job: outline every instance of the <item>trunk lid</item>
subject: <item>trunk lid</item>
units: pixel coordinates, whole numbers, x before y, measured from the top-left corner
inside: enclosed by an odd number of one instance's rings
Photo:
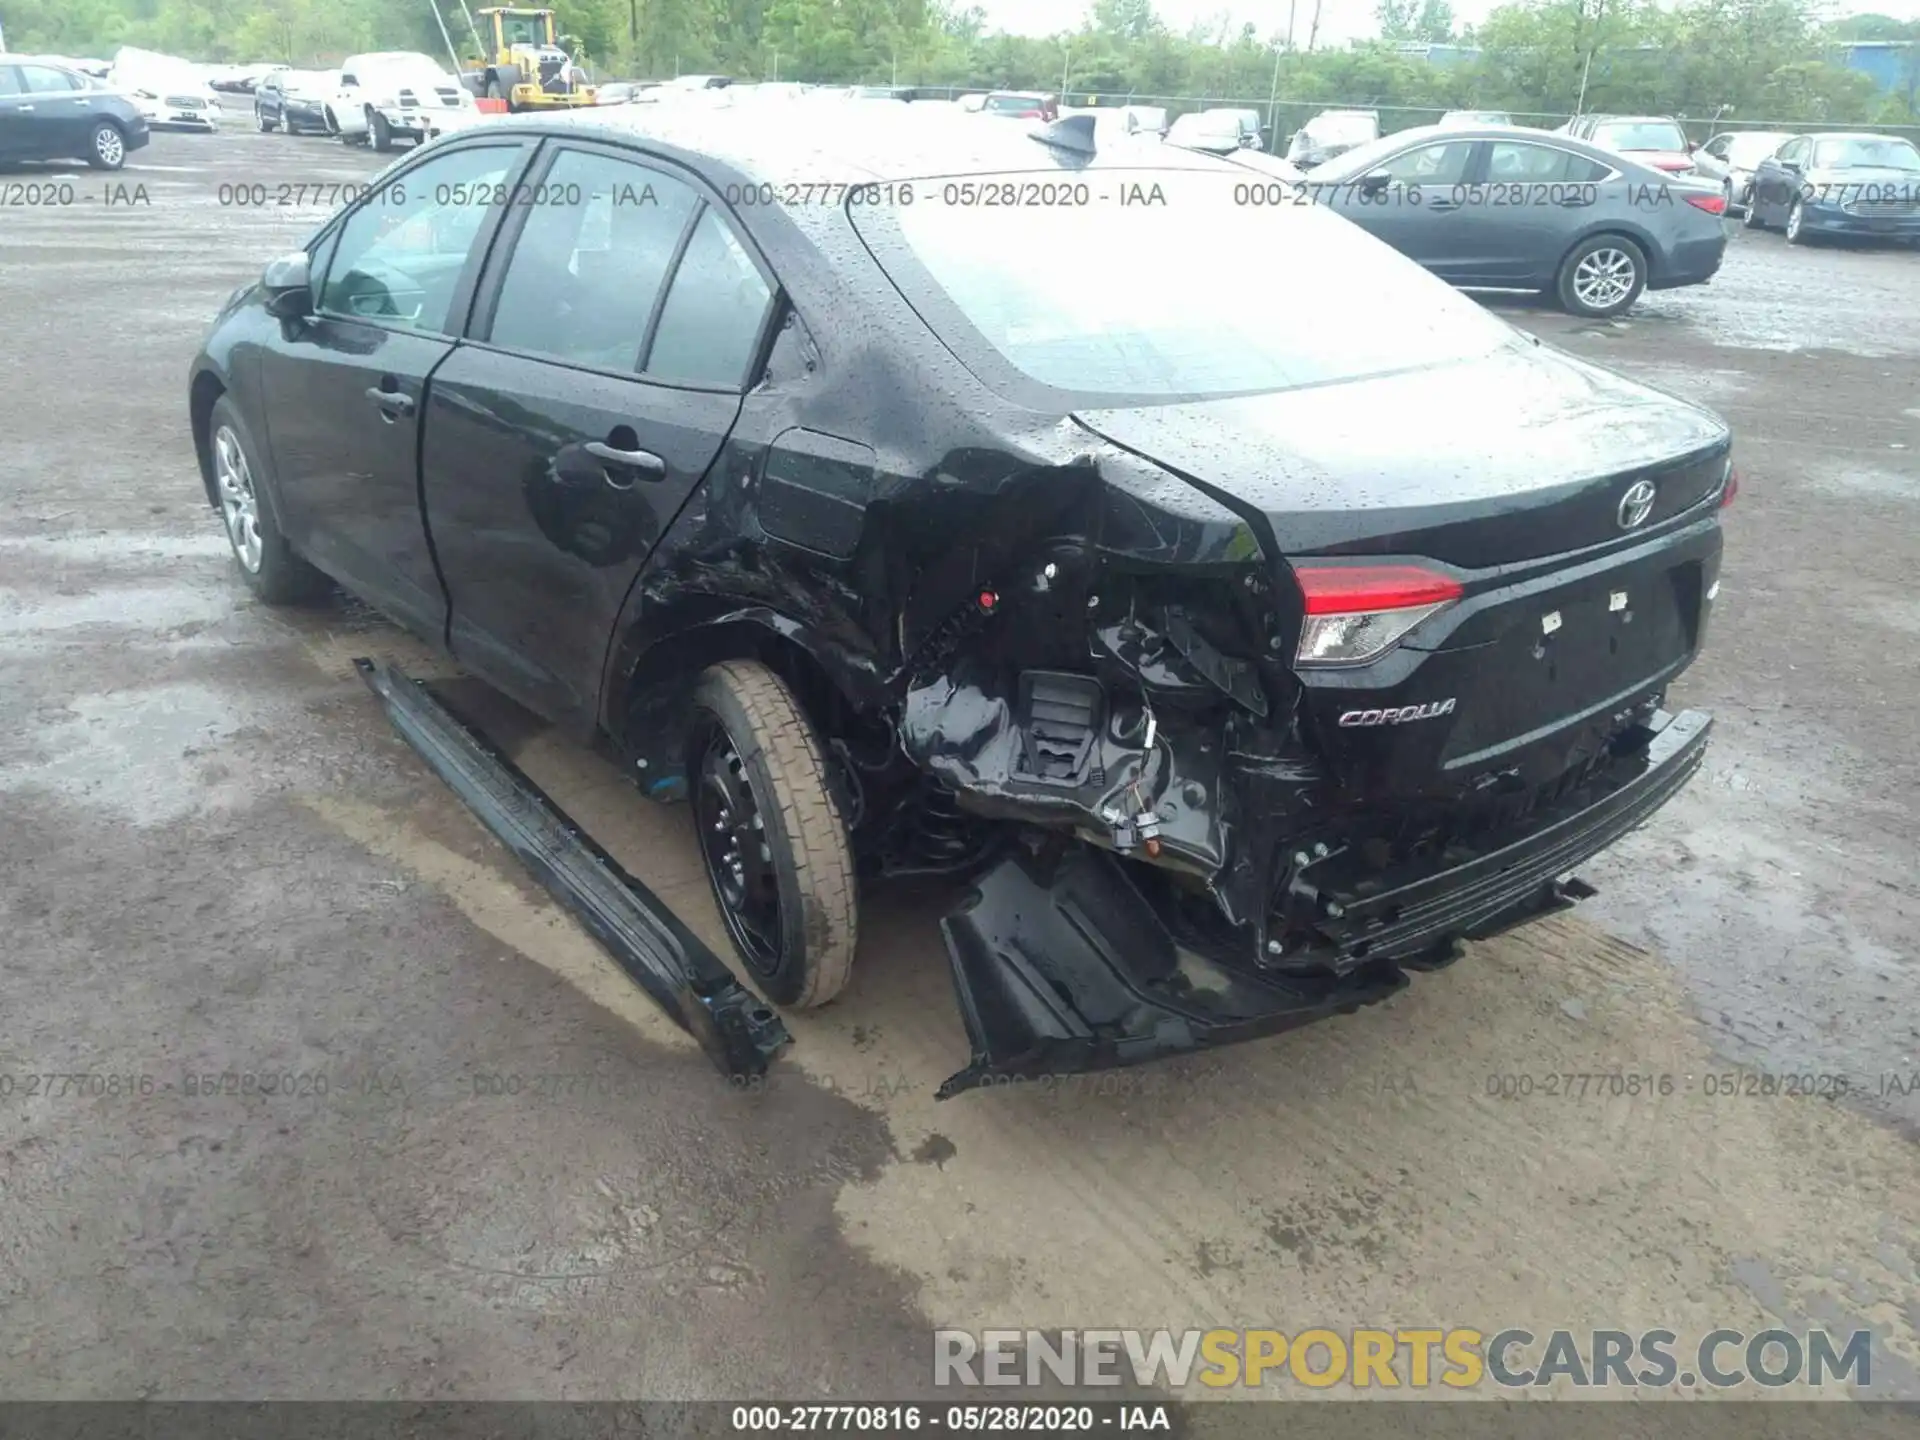
[[[1549,348],[1529,345],[1440,366],[1241,398],[1078,412],[1075,419],[1096,433],[1176,473],[1244,513],[1256,512],[1271,524],[1285,555],[1418,555],[1474,569],[1556,555],[1624,538],[1618,512],[1623,491],[1640,477],[1654,481],[1656,503],[1634,531],[1645,531],[1700,501],[1719,484],[1729,434],[1720,419],[1703,410]]]

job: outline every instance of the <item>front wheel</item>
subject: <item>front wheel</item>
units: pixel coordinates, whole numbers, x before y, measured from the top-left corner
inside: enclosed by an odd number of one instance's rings
[[[126,152],[125,139],[118,127],[108,121],[102,121],[95,126],[90,136],[87,157],[88,163],[94,168],[106,170],[119,170],[124,165]]]
[[[393,147],[393,134],[390,126],[383,115],[375,110],[369,110],[367,114],[368,136],[373,149],[377,152],[383,153],[390,152]]]
[[[1805,244],[1809,238],[1804,229],[1804,204],[1797,197],[1790,205],[1787,215],[1784,230],[1787,243],[1797,245]]]
[[[272,133],[277,127],[276,122],[269,120],[262,111],[256,110],[256,119],[258,128],[261,133]]]
[[[788,687],[772,669],[753,661],[728,661],[707,669],[694,691],[687,761],[691,808],[713,893],[733,943],[760,988],[776,1003],[803,1009],[826,1004],[846,987],[857,943],[857,894],[849,834],[831,789],[821,744]]]
[[[1562,262],[1556,287],[1561,306],[1571,313],[1592,318],[1607,318],[1624,312],[1636,301],[1646,284],[1647,266],[1645,256],[1636,244],[1620,236],[1596,236],[1575,247]]]
[[[1744,219],[1745,229],[1762,230],[1766,228],[1761,215],[1759,196],[1756,188],[1749,186],[1747,193],[1746,209]]]
[[[246,584],[260,599],[271,605],[288,605],[314,601],[329,593],[327,578],[291,550],[277,528],[271,508],[261,502],[255,448],[231,399],[223,395],[213,406],[209,420],[210,456],[218,505],[236,563]]]

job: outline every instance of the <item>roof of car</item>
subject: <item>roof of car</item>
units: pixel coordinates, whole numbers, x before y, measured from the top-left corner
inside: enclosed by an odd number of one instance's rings
[[[742,104],[589,108],[568,113],[489,121],[489,127],[546,136],[561,128],[588,137],[649,143],[722,164],[758,182],[823,184],[904,180],[939,175],[1038,170],[1061,164],[1113,163],[1138,168],[1148,154],[1159,168],[1218,168],[1219,160],[1183,152],[1109,145],[1089,157],[1044,144],[1027,127],[984,124],[949,106],[907,106],[884,124],[875,124],[867,111],[793,101],[782,106],[779,126],[769,126],[759,101]]]
[[[1908,138],[1875,132],[1835,131],[1833,132],[1802,132],[1794,138],[1805,138],[1815,141],[1857,140],[1896,141]]]

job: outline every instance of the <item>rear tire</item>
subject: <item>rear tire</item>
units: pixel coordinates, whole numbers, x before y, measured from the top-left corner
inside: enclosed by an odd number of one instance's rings
[[[114,171],[121,169],[125,162],[126,150],[125,138],[117,126],[104,120],[95,125],[90,135],[86,159],[92,168]]]
[[[1644,254],[1634,242],[1621,236],[1599,235],[1577,244],[1562,262],[1554,289],[1562,307],[1572,314],[1590,318],[1608,318],[1623,313],[1633,305],[1645,288],[1648,265]]]
[[[849,835],[833,793],[820,742],[786,684],[765,664],[741,660],[717,664],[704,673],[694,691],[687,774],[697,836],[717,904],[730,936],[755,982],[773,1002],[796,1008],[815,1008],[835,998],[848,982],[857,944],[858,898]]]
[[[330,583],[323,574],[293,552],[277,528],[271,507],[261,499],[257,451],[230,397],[222,395],[212,407],[208,428],[210,457],[222,519],[241,578],[261,601],[276,606],[312,603],[330,594]]]

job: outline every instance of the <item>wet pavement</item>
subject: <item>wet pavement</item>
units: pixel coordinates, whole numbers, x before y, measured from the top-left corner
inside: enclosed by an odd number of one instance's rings
[[[1656,821],[1584,871],[1602,894],[1576,911],[1487,944],[1383,1006],[1282,1038],[1069,1087],[931,1099],[966,1050],[934,925],[944,893],[874,896],[851,989],[827,1011],[790,1018],[797,1045],[764,1088],[732,1089],[394,738],[349,662],[369,652],[448,678],[455,672],[352,602],[278,613],[247,599],[201,491],[185,424],[185,366],[220,300],[324,217],[279,189],[363,181],[373,160],[316,139],[161,137],[114,180],[73,170],[73,201],[0,210],[0,301],[15,358],[0,396],[0,1299],[0,1394],[24,1396],[909,1396],[929,1387],[929,1326],[1445,1324],[1755,1330],[1772,1320],[1876,1329],[1878,1392],[1920,1396],[1920,1016],[1914,997],[1920,604],[1912,586],[1920,502],[1920,254],[1808,248],[1741,230],[1711,286],[1648,296],[1628,319],[1596,325],[1504,300],[1498,310],[1524,329],[1716,409],[1735,426],[1742,480],[1709,648],[1674,696],[1719,717],[1706,770]],[[464,681],[452,690],[631,869],[721,946],[683,811],[649,808],[596,760]],[[1498,1098],[1503,1078],[1670,1075],[1641,1094]]]

